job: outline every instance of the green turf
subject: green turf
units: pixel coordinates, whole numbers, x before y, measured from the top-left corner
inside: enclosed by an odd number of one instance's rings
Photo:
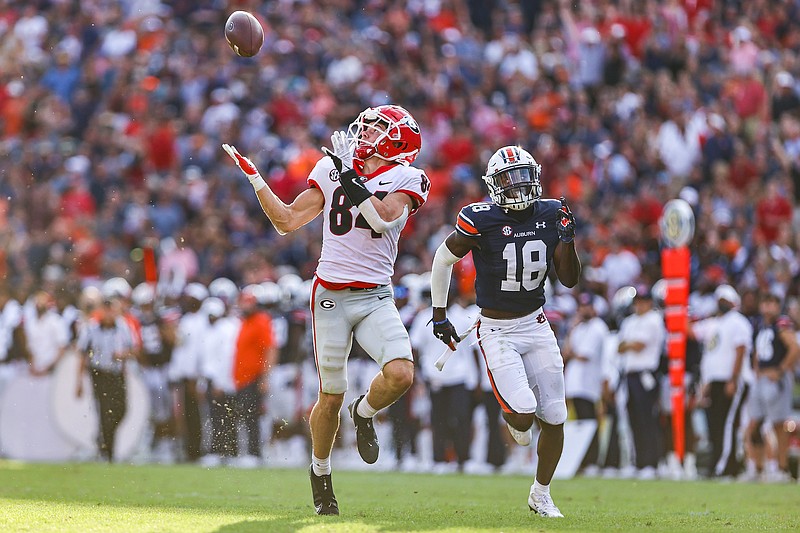
[[[100,464],[32,465],[0,461],[0,531],[224,531],[492,531],[714,531],[797,530],[800,519],[800,488],[796,485],[764,485],[708,482],[678,483],[663,481],[584,480],[555,481],[552,488],[554,499],[568,518],[558,521],[541,519],[527,511],[526,499],[531,479],[515,476],[428,475],[373,472],[334,472],[334,483],[342,512],[341,517],[317,517],[312,510],[309,480],[304,470],[263,470],[206,469],[188,466],[108,466]]]

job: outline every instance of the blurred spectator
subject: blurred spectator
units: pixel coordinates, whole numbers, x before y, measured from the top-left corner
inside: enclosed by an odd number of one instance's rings
[[[140,325],[141,346],[140,359],[142,379],[148,389],[150,400],[150,419],[152,426],[152,438],[149,449],[160,459],[167,459],[170,453],[170,443],[173,437],[172,395],[168,380],[167,370],[175,343],[175,324],[165,316],[164,309],[156,309],[156,295],[154,286],[149,283],[141,283],[132,292],[131,299],[135,307],[137,319]]]
[[[199,404],[200,393],[197,386],[197,381],[200,376],[200,363],[205,344],[209,318],[201,311],[201,303],[209,295],[206,287],[198,283],[191,283],[186,286],[183,296],[184,313],[178,322],[174,349],[170,361],[168,373],[169,380],[174,389],[177,400],[176,422],[178,433],[182,438],[184,457],[189,462],[196,462],[202,455],[201,442],[202,432]]]
[[[745,376],[748,372],[748,362],[752,345],[752,326],[737,309],[742,301],[735,289],[729,285],[720,285],[714,292],[718,310],[715,316],[693,323],[691,327],[691,334],[704,345],[701,363],[702,402],[705,408],[711,452],[709,476],[724,476],[735,477],[739,472],[738,456],[740,413],[749,392]]]
[[[756,468],[764,474],[766,481],[789,481],[791,478],[788,465],[788,435],[785,422],[789,419],[792,406],[792,390],[794,383],[794,374],[800,354],[795,326],[789,317],[781,314],[781,300],[776,294],[768,293],[761,298],[760,307],[761,321],[755,335],[753,362],[756,375],[751,398],[748,403],[748,412],[750,421],[747,431]],[[766,422],[771,423],[777,442],[777,459],[765,462],[764,453],[765,444],[761,426]]]
[[[595,315],[594,300],[592,293],[582,292],[578,297],[578,306],[574,323],[571,328],[562,352],[565,363],[565,384],[566,398],[572,405],[578,420],[598,420],[596,403],[600,400],[603,376],[602,366],[603,350],[609,331],[604,321]],[[580,466],[580,471],[589,476],[597,475],[599,471],[598,463],[599,443],[598,438],[599,424]]]
[[[473,353],[476,349],[469,337],[461,342],[442,370],[438,370],[434,364],[442,353],[442,344],[433,334],[428,324],[430,319],[426,313],[419,313],[412,324],[410,338],[419,362],[422,377],[428,389],[431,403],[430,423],[433,441],[433,458],[435,471],[441,473],[449,471],[447,463],[455,459],[454,470],[463,471],[464,465],[469,458],[470,445],[471,391],[476,387],[475,360]],[[469,308],[466,298],[456,293],[448,310],[448,317],[459,332],[467,330],[477,318],[477,309],[473,307]]]
[[[620,323],[618,353],[623,359],[623,371],[628,394],[627,410],[635,449],[635,464],[640,479],[655,479],[660,443],[660,433],[658,423],[658,383],[655,376],[666,335],[666,330],[662,316],[653,307],[652,296],[648,288],[637,289],[634,299],[634,313]]]
[[[209,326],[202,359],[202,374],[207,380],[207,395],[209,414],[211,421],[210,450],[201,460],[203,466],[219,466],[223,460],[230,461],[238,455],[238,425],[236,420],[235,407],[236,389],[233,376],[233,363],[236,350],[236,343],[241,325],[239,317],[235,316],[220,298],[213,296],[203,302],[203,309],[208,316]]]
[[[239,297],[239,308],[241,315],[241,321],[235,348],[232,368],[235,391],[235,404],[236,422],[241,421],[248,435],[247,455],[242,458],[242,466],[255,466],[261,461],[262,447],[260,424],[263,406],[263,398],[267,391],[269,376],[273,366],[277,365],[277,352],[273,334],[271,318],[265,312],[258,309],[259,301],[249,285],[243,289]]]
[[[69,340],[69,333],[64,321],[55,308],[52,296],[44,291],[40,291],[33,295],[33,309],[27,315],[24,320],[25,333],[31,358],[29,362],[31,374],[35,376],[44,376],[52,373],[55,367],[63,356]]]
[[[795,79],[788,71],[780,71],[775,76],[774,81],[776,89],[771,99],[772,122],[779,122],[784,113],[796,113],[800,108],[800,97],[795,86]]]

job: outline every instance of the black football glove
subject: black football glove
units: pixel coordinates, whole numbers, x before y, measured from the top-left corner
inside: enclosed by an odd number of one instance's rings
[[[439,322],[433,321],[433,332],[434,336],[454,350],[457,343],[460,342],[460,338],[455,327],[453,325],[446,317],[444,320]]]
[[[340,178],[340,182],[345,194],[353,206],[358,206],[372,195],[362,183],[361,178],[353,168],[353,149],[344,132],[336,131],[331,135],[332,151],[324,147],[322,149],[325,154],[330,157],[339,173]]]
[[[346,196],[353,206],[357,207],[372,196],[372,193],[367,189],[362,181],[362,177],[357,174],[356,170],[352,169],[340,173],[340,183]]]
[[[576,233],[576,223],[574,215],[571,211],[563,195],[560,199],[561,203],[561,207],[558,211],[559,219],[557,227],[559,237],[562,242],[568,243],[573,241]]]

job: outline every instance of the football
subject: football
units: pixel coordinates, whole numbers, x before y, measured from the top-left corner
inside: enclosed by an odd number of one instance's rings
[[[258,53],[264,41],[264,34],[262,26],[258,21],[251,13],[244,11],[235,11],[229,17],[226,22],[225,29],[225,37],[229,45],[236,54],[242,57],[251,57]]]

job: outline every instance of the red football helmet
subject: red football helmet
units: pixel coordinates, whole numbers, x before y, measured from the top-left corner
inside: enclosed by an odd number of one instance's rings
[[[348,137],[355,146],[354,159],[363,161],[374,155],[390,161],[406,164],[412,163],[418,155],[422,142],[419,126],[410,113],[405,109],[396,105],[384,105],[364,110],[348,128]],[[381,133],[371,142],[366,139],[373,130]]]

